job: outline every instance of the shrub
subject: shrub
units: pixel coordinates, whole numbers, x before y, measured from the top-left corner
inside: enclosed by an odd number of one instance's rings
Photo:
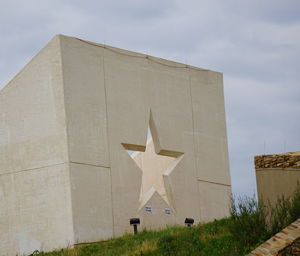
[[[247,197],[242,198],[233,199],[231,209],[231,222],[229,226],[229,229],[234,238],[239,241],[242,246],[250,246],[264,240],[268,237],[268,230],[266,221],[267,209],[263,204],[259,204],[255,198]]]
[[[232,199],[231,212],[231,222],[229,226],[230,231],[234,238],[244,247],[252,247],[266,240],[270,237],[274,235],[294,221],[300,217],[300,186],[298,182],[297,188],[289,199],[283,196],[279,198],[273,207],[269,202],[266,205],[262,199],[258,202],[254,196],[235,199]]]

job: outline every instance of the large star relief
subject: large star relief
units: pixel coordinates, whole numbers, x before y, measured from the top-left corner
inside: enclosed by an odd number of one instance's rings
[[[172,197],[172,193],[169,180],[169,176],[178,164],[183,159],[183,152],[162,149],[159,140],[156,127],[153,120],[151,112],[150,113],[150,117],[146,147],[147,148],[136,145],[121,143],[135,162],[142,172],[142,183],[140,191],[139,210],[147,205],[147,204],[155,194],[160,197],[165,201],[169,208],[175,211],[175,206]]]

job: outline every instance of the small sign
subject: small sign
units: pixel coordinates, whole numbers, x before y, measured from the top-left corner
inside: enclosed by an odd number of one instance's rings
[[[165,215],[171,215],[172,213],[171,209],[169,208],[165,208],[164,211]]]
[[[145,211],[148,213],[152,213],[152,206],[147,205],[146,207],[145,205]]]

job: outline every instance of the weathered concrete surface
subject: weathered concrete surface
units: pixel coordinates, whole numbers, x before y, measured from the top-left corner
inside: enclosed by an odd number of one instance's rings
[[[64,247],[74,243],[73,221],[72,217],[68,153],[62,73],[61,53],[60,48],[60,38],[56,37],[37,55],[30,62],[0,93],[0,255],[7,255],[26,254],[38,249],[50,250],[54,248]]]
[[[56,36],[0,93],[0,222],[0,254],[28,253],[36,249],[48,250],[84,242],[90,242],[120,235],[133,230],[129,223],[130,218],[140,216],[143,228],[158,228],[173,224],[183,224],[185,217],[192,217],[198,222],[226,216],[229,210],[230,178],[229,173],[222,74],[145,55],[64,36]],[[138,165],[125,150],[146,151],[144,156],[140,156],[143,165]],[[146,145],[148,125],[152,131],[153,145]],[[156,156],[168,156],[166,160]]]
[[[300,182],[300,152],[290,152],[290,153],[256,156],[255,158],[256,176],[258,193],[259,197],[266,201],[270,201],[273,205],[277,200],[278,198],[283,196],[287,198],[291,196],[296,188],[298,183]]]

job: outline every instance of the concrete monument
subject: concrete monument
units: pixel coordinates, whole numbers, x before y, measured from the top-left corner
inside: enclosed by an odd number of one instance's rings
[[[141,221],[141,228],[162,228],[168,225],[183,224],[186,217],[194,218],[196,223],[208,221],[228,215],[231,189],[229,172],[222,74],[142,54],[59,35],[54,37],[0,92],[0,255],[26,254],[36,250],[51,250],[84,242],[91,242],[118,236],[133,231],[128,219],[138,217]],[[148,126],[153,138],[147,141]]]

